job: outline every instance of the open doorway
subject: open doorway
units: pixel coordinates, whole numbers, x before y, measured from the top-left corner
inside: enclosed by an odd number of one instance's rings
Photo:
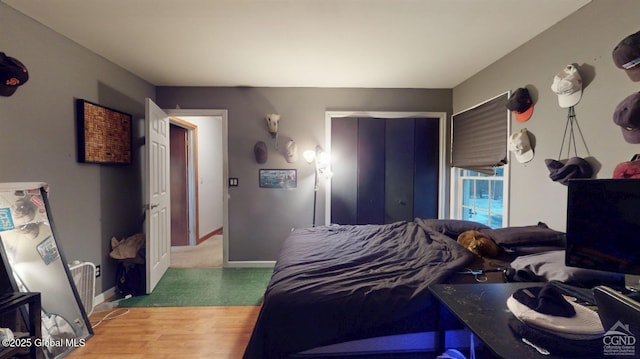
[[[171,151],[172,192],[176,188],[179,195],[172,194],[172,233],[171,262],[170,267],[179,268],[210,267],[224,267],[228,261],[226,232],[227,214],[227,191],[226,180],[228,171],[227,164],[227,119],[225,110],[168,110],[166,114],[170,115],[172,136]],[[174,226],[173,216],[177,216],[178,225]]]
[[[193,217],[189,208],[191,203],[190,198],[190,171],[197,171],[197,164],[194,165],[190,160],[191,156],[191,130],[197,131],[197,127],[183,121],[178,122],[174,119],[170,125],[170,168],[171,226],[171,247],[176,247],[191,246],[197,237],[197,223],[195,226],[195,234],[189,222]]]

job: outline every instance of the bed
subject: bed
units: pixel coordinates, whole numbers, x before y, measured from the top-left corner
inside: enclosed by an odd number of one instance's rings
[[[274,358],[285,358],[293,356],[313,356],[316,348],[328,348],[339,343],[355,343],[367,339],[432,332],[437,328],[438,307],[429,293],[428,286],[435,283],[476,280],[474,276],[462,274],[466,269],[508,265],[509,258],[479,258],[455,241],[457,235],[468,230],[491,230],[487,227],[473,222],[450,220],[417,219],[412,222],[400,222],[383,225],[332,225],[294,230],[285,240],[266,291],[260,313],[243,359]],[[502,272],[490,280],[503,281]]]

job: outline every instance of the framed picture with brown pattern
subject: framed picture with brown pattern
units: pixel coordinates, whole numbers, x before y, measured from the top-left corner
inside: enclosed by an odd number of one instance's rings
[[[105,164],[132,164],[132,115],[81,99],[76,99],[78,162]]]

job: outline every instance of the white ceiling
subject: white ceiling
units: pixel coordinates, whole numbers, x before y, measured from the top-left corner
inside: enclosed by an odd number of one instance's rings
[[[585,5],[591,0],[272,0],[1,0],[10,6],[157,86],[254,86],[279,87],[439,88],[454,87]]]

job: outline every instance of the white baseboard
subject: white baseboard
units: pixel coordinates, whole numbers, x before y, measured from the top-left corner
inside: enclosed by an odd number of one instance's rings
[[[115,287],[111,287],[106,291],[95,296],[94,301],[95,305],[96,305],[100,304],[113,297],[116,295],[115,291]]]
[[[249,267],[258,268],[274,268],[276,261],[229,261],[224,264],[224,268],[251,268]]]

